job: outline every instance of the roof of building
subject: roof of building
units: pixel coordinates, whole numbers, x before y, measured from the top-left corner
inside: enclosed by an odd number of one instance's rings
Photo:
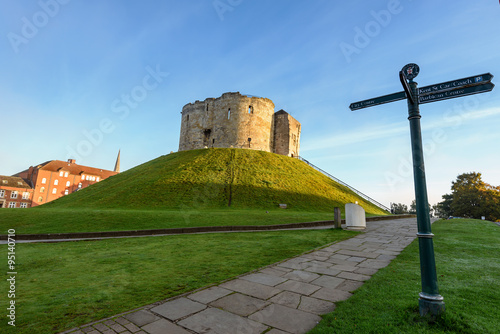
[[[96,175],[100,176],[104,178],[118,174],[118,173],[113,171],[91,167],[79,165],[71,161],[52,160],[33,166],[36,169],[50,171],[54,172],[63,171],[67,172],[74,175],[81,174],[85,174]],[[25,170],[14,175],[19,175],[28,171],[29,170]]]
[[[10,176],[6,176],[0,175],[0,186],[4,186],[18,188],[32,188],[24,179],[20,177]]]

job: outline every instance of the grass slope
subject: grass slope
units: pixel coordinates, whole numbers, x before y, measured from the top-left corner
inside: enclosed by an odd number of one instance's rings
[[[387,267],[381,270],[368,281],[346,301],[338,303],[335,311],[325,316],[323,321],[309,334],[352,333],[500,333],[500,281],[499,277],[500,267],[500,228],[493,223],[476,220],[457,219],[455,220],[439,221],[433,224],[436,265],[440,293],[444,298],[446,309],[444,316],[433,324],[423,319],[418,315],[418,294],[421,290],[418,241],[416,240],[409,246]]]
[[[252,208],[267,209],[275,208],[281,203],[286,203],[290,209],[310,211],[332,211],[335,206],[343,207],[345,204],[357,201],[369,214],[388,214],[383,210],[364,200],[347,188],[335,182],[312,168],[300,160],[267,152],[239,149],[208,149],[180,152],[160,157],[73,194],[44,205],[40,208],[95,208],[108,209],[112,208],[143,209],[203,209],[226,208],[248,209]]]

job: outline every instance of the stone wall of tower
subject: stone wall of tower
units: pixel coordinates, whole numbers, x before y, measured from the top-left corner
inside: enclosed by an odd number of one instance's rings
[[[226,148],[230,147],[239,148],[246,148],[273,152],[274,142],[274,105],[272,101],[266,98],[262,98],[242,95],[238,93],[226,93],[218,98],[210,98],[185,105],[182,111],[182,115],[179,151],[216,147]]]
[[[275,119],[274,124],[275,124],[274,131],[274,153],[294,157],[299,156],[300,146],[300,142],[301,124],[294,118],[283,110],[279,110],[281,111],[276,112],[274,116]]]

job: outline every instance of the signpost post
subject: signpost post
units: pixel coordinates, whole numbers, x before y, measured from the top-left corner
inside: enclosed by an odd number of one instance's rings
[[[443,297],[439,294],[433,244],[429,211],[426,184],[421,131],[419,105],[422,104],[491,91],[495,85],[489,81],[494,77],[490,73],[451,81],[423,87],[419,89],[413,79],[419,74],[419,67],[415,64],[406,64],[399,74],[404,91],[350,104],[350,110],[356,110],[386,103],[407,99],[412,151],[415,195],[417,208],[417,221],[421,276],[422,291],[419,295],[419,310],[421,316],[429,315],[432,319],[444,312],[445,306]]]

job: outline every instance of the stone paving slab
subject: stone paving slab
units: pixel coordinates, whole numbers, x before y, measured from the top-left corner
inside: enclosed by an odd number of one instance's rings
[[[270,304],[270,302],[237,293],[235,293],[222,298],[210,304],[211,306],[223,309],[232,313],[243,316],[247,316],[261,309]]]
[[[318,299],[305,296],[302,296],[300,304],[298,309],[301,310],[319,315],[327,314],[334,311],[336,306],[335,304],[330,302]]]
[[[257,274],[252,274],[240,277],[242,279],[253,282],[270,286],[275,286],[286,281],[287,279],[267,274],[261,273],[255,273]]]
[[[315,285],[303,282],[291,280],[289,280],[275,287],[284,290],[298,293],[302,295],[309,295],[318,290],[322,287]]]
[[[345,279],[330,276],[326,275],[323,275],[310,283],[321,287],[326,287],[334,289],[335,288],[345,281]]]
[[[196,313],[206,308],[207,306],[203,304],[196,302],[186,298],[180,298],[164,303],[151,309],[151,311],[164,317],[170,320],[174,321],[194,313]]]
[[[291,279],[308,283],[320,277],[320,275],[318,274],[300,270],[295,270],[293,271],[288,273],[282,276],[284,278]]]
[[[207,304],[232,293],[234,293],[232,291],[216,286],[209,288],[192,294],[187,297],[190,299],[196,301],[200,303]]]
[[[179,322],[180,325],[197,333],[210,334],[259,334],[269,328],[269,327],[260,322],[254,321],[248,318],[241,317],[225,311],[214,308],[209,308],[201,312],[185,319]]]
[[[231,290],[252,296],[258,298],[266,300],[282,291],[282,290],[257,283],[251,282],[245,280],[239,279],[231,281],[221,284],[220,286],[226,289]]]
[[[272,329],[272,330],[266,333],[267,334],[291,334],[287,332],[286,332],[276,329]]]
[[[284,291],[268,300],[271,302],[292,308],[296,308],[300,305],[301,301],[301,296],[300,294],[288,291]]]
[[[342,283],[335,287],[335,289],[345,291],[352,292],[356,290],[363,285],[363,282],[359,281],[348,280],[344,280]]]
[[[341,290],[339,289],[323,288],[311,295],[311,297],[328,301],[335,303],[336,302],[345,300],[352,296],[352,294],[346,291]]]
[[[335,303],[349,298],[353,292],[380,269],[388,265],[416,236],[416,218],[390,221],[368,222],[365,232],[350,239],[333,244],[321,249],[278,263],[209,288],[189,293],[125,314],[119,315],[64,332],[74,334],[156,334],[161,333],[184,334],[263,334],[302,334],[313,328],[321,320],[320,315],[332,312],[336,307]]]
[[[140,310],[138,311],[124,316],[126,318],[136,325],[140,327],[158,320],[160,320],[160,318],[148,311],[144,310]]]
[[[173,334],[190,334],[189,332],[182,328],[164,319],[160,319],[143,327],[143,330],[150,334],[166,334],[164,333]]]
[[[310,313],[276,304],[272,304],[264,309],[250,316],[249,319],[265,324],[278,329],[297,334],[305,333],[315,327],[322,319],[318,316]]]

